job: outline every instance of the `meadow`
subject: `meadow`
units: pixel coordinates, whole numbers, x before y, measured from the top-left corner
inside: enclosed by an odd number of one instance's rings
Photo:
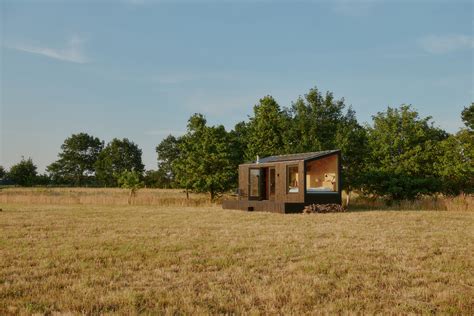
[[[0,315],[68,313],[77,314],[200,313],[274,313],[294,314],[349,311],[364,313],[427,313],[474,314],[474,212],[452,211],[361,211],[333,214],[303,214],[289,215],[222,210],[216,205],[185,206],[175,205],[126,205],[126,193],[123,205],[102,205],[67,203],[45,204],[28,202],[24,196],[15,202],[0,202]],[[163,197],[172,198],[172,192],[161,193]]]

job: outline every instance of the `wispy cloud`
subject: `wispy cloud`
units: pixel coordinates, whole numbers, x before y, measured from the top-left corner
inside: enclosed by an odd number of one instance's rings
[[[59,60],[64,61],[76,63],[86,63],[90,61],[84,55],[83,48],[84,40],[77,37],[72,37],[66,44],[66,48],[53,48],[41,46],[37,46],[21,43],[22,44],[7,45],[7,47],[21,51],[40,55]]]
[[[423,37],[419,40],[419,45],[427,52],[433,54],[444,54],[460,50],[466,49],[470,49],[474,48],[474,37],[466,35],[460,34],[452,34],[450,35],[430,35]]]

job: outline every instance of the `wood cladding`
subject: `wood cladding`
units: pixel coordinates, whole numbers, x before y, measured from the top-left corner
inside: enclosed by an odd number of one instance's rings
[[[304,161],[295,161],[293,162],[283,162],[263,164],[245,164],[239,166],[239,191],[241,199],[248,199],[249,195],[248,188],[249,190],[249,168],[268,168],[267,174],[270,174],[270,168],[275,168],[275,191],[274,200],[282,202],[298,202],[303,203],[304,201],[304,180]],[[288,192],[287,184],[288,170],[288,166],[298,166],[298,193],[292,193]]]
[[[319,153],[298,154],[297,157],[309,157],[305,160],[282,160],[275,156],[271,162],[246,164],[239,165],[239,201],[224,201],[223,207],[229,209],[236,209],[285,213],[302,211],[307,204],[316,203],[324,204],[331,203],[341,203],[341,170],[340,151],[331,151],[323,155]],[[294,155],[287,155],[282,158],[289,157]]]

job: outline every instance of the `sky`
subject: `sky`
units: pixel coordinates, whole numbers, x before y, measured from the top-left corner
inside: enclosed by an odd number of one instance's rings
[[[178,1],[125,0],[121,1],[82,1],[0,0],[0,164],[8,168],[23,157],[31,157],[41,173],[56,159],[62,142],[73,133],[86,132],[107,142],[115,138],[129,138],[143,150],[143,160],[147,169],[156,169],[156,145],[169,134],[180,135],[185,132],[187,119],[195,112],[203,113],[211,125],[222,124],[229,130],[239,121],[246,120],[261,97],[271,94],[283,108],[313,88],[332,92],[354,108],[361,123],[371,123],[371,116],[390,107],[411,103],[422,117],[432,116],[436,125],[454,134],[462,125],[459,112],[473,101],[474,7],[470,0],[414,0],[410,1],[368,0],[302,1]]]

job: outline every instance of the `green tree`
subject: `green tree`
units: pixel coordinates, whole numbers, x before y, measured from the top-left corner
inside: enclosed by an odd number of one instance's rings
[[[96,172],[96,176],[100,183],[107,186],[117,186],[118,182],[117,181],[119,176],[125,171],[134,171],[141,175],[144,171],[144,166],[142,162],[142,150],[137,145],[126,138],[121,140],[114,138],[100,153],[95,165]]]
[[[169,176],[160,169],[156,170],[147,170],[145,173],[143,180],[144,183],[147,188],[171,188],[172,186]]]
[[[474,130],[474,103],[470,103],[472,104],[468,107],[464,108],[464,109],[462,112],[462,119],[464,123],[470,130]]]
[[[88,182],[95,174],[95,164],[101,151],[103,150],[104,143],[97,138],[85,133],[80,133],[78,134],[74,134],[65,140],[61,147],[62,151],[58,155],[59,159],[47,167],[47,170],[55,182],[64,183],[71,185],[81,186]]]
[[[298,98],[288,110],[288,114],[291,120],[286,133],[285,148],[286,153],[293,153],[317,151],[335,149],[337,146],[335,138],[338,130],[342,125],[346,130],[344,111],[345,108],[344,99],[336,100],[331,92],[327,92],[324,96],[317,88],[313,88],[302,98]]]
[[[447,137],[446,132],[434,127],[430,117],[420,118],[418,113],[409,106],[403,105],[398,108],[388,107],[387,112],[380,112],[373,117],[374,126],[368,128],[368,139],[370,150],[370,156],[368,164],[368,170],[364,180],[364,185],[366,192],[373,193],[386,197],[392,200],[413,199],[422,194],[432,194],[439,191],[441,184],[434,169],[439,143]]]
[[[37,166],[33,162],[31,158],[24,160],[23,156],[21,161],[11,167],[8,173],[8,179],[12,181],[15,184],[22,186],[31,186],[35,184],[37,173]]]
[[[129,191],[128,203],[129,205],[132,203],[132,199],[135,197],[138,190],[143,187],[143,183],[140,179],[140,175],[138,172],[134,171],[124,170],[118,177],[117,181],[119,186],[119,187],[130,190]]]
[[[254,106],[254,116],[250,118],[248,125],[248,134],[247,147],[245,157],[248,160],[255,160],[257,155],[261,157],[269,156],[283,153],[284,149],[284,136],[286,121],[286,116],[276,101],[270,95],[260,99],[259,104]]]
[[[361,188],[363,183],[363,177],[366,166],[366,162],[369,152],[366,129],[359,124],[356,118],[355,113],[350,107],[339,125],[335,134],[335,148],[341,149],[342,163],[342,180],[343,188],[347,194],[346,206],[349,205],[351,191]]]
[[[177,158],[179,157],[180,153],[179,147],[180,139],[172,135],[169,135],[161,141],[159,145],[156,148],[158,158],[158,162],[159,176],[160,174],[162,185],[169,187],[174,184],[174,178],[173,165]],[[158,174],[154,174],[157,176]]]
[[[40,174],[36,176],[35,181],[35,185],[43,186],[47,186],[51,184],[52,183],[50,175],[46,174]]]
[[[474,193],[474,133],[464,128],[455,135],[451,135],[440,143],[437,159],[434,165],[434,169],[441,180],[443,193],[450,195],[457,195],[463,192],[466,193]]]
[[[180,186],[198,192],[204,192],[209,193],[211,201],[218,195],[231,188],[234,183],[237,166],[232,154],[232,144],[230,136],[222,125],[216,126],[206,126],[206,120],[202,114],[195,114],[188,120],[188,129],[187,134],[183,136],[179,145],[180,155],[174,164],[174,170],[176,175],[176,179]]]
[[[0,165],[0,180],[4,178],[6,174],[6,171],[4,167]]]
[[[233,158],[237,163],[237,164],[245,162],[245,155],[247,148],[249,144],[248,142],[249,136],[249,124],[243,121],[241,121],[235,125],[234,129],[229,132],[232,144],[232,152]],[[256,157],[252,158],[253,159]]]

